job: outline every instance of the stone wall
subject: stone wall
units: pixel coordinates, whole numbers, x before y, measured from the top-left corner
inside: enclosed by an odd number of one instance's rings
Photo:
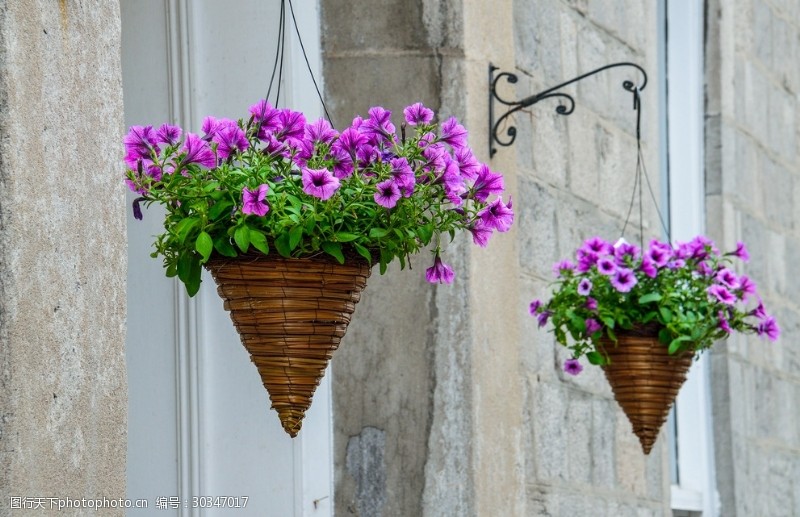
[[[124,355],[125,329],[125,215],[123,186],[119,180],[123,113],[120,62],[120,33],[118,5],[114,2],[19,0],[0,3],[0,282],[0,515],[11,515],[11,497],[125,498],[126,390]],[[122,511],[109,510],[103,515],[122,515]]]
[[[670,515],[669,445],[664,432],[649,457],[643,455],[600,370],[588,368],[577,378],[562,373],[565,354],[526,312],[529,301],[547,294],[552,265],[592,234],[615,240],[622,231],[635,178],[635,114],[622,80],[641,80],[632,69],[615,69],[595,76],[565,90],[576,95],[576,111],[568,118],[555,113],[556,99],[545,101],[514,116],[519,138],[512,148],[500,148],[489,166],[504,173],[518,219],[511,233],[495,236],[485,251],[457,238],[449,254],[459,274],[453,286],[428,286],[420,279],[427,257],[420,256],[414,271],[372,278],[341,351],[334,360],[336,507],[338,515]],[[798,512],[798,410],[798,348],[791,342],[800,325],[792,288],[791,257],[796,256],[799,209],[792,207],[793,196],[799,193],[797,148],[798,8],[789,0],[709,1],[707,29],[707,229],[725,249],[745,239],[754,257],[746,271],[761,282],[786,336],[775,346],[756,340],[733,340],[713,355],[712,365],[717,474],[723,515],[792,515]],[[325,91],[338,121],[379,102],[396,111],[418,99],[447,116],[457,115],[471,131],[470,143],[483,161],[489,160],[486,138],[489,62],[520,76],[517,85],[501,84],[506,97],[520,98],[609,63],[629,60],[643,66],[651,77],[643,96],[642,134],[646,167],[659,200],[659,132],[656,3],[627,0],[384,1],[380,2],[322,0]],[[655,210],[647,201],[641,224],[645,236],[662,234]],[[640,222],[636,211],[625,238],[638,243]]]
[[[707,59],[706,153],[707,225],[710,234],[725,248],[732,248],[738,239],[747,242],[752,258],[743,271],[759,281],[759,291],[765,295],[765,306],[776,315],[783,335],[775,345],[752,337],[730,339],[712,354],[712,391],[716,462],[722,516],[800,515],[800,412],[800,302],[797,296],[798,276],[793,270],[800,247],[800,210],[796,202],[800,193],[800,160],[798,156],[800,108],[800,3],[787,0],[744,0],[735,2],[708,0]]]

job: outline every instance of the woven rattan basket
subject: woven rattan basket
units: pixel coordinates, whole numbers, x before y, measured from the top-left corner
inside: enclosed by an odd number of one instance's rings
[[[681,386],[685,381],[687,372],[691,365],[693,354],[689,352],[672,356],[668,354],[667,347],[658,341],[659,325],[635,326],[633,330],[618,330],[616,334],[618,339],[616,344],[608,338],[601,339],[601,344],[610,360],[609,364],[603,367],[616,399],[629,419],[645,454],[649,454]]]
[[[362,258],[349,258],[343,266],[326,256],[298,259],[286,259],[276,255],[246,255],[233,259],[213,257],[206,265],[218,285],[218,291],[245,346],[258,370],[285,431],[294,438],[299,431],[306,411],[310,406],[313,394],[323,376],[329,361],[344,335],[371,271],[370,265]]]

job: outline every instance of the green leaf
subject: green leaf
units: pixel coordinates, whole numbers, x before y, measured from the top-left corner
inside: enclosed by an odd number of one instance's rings
[[[429,223],[422,226],[417,229],[417,234],[424,245],[429,244],[432,238],[433,234],[433,223]]]
[[[337,259],[340,264],[344,264],[344,256],[341,248],[341,244],[337,242],[326,241],[321,244],[322,249],[327,253]]]
[[[287,258],[291,258],[291,250],[289,246],[289,234],[282,234],[276,239],[274,243],[275,247],[280,255]]]
[[[669,346],[668,351],[669,355],[673,355],[679,351],[682,343],[690,340],[689,336],[679,336],[672,341]]]
[[[246,226],[237,227],[234,233],[234,239],[237,245],[242,252],[247,252],[250,242],[250,229]]]
[[[335,235],[336,240],[339,242],[350,242],[355,240],[359,238],[360,236],[356,234],[344,232],[337,232]]]
[[[191,297],[195,296],[199,290],[201,282],[201,266],[199,261],[195,260],[192,265],[190,272],[189,277],[185,283],[187,291],[187,294]]]
[[[616,342],[618,341],[617,337],[615,333],[612,329],[611,327],[606,327],[606,332],[608,336],[612,341]]]
[[[586,354],[587,359],[591,364],[601,366],[607,363],[606,359],[603,355],[596,351],[591,351]]]
[[[173,232],[176,236],[182,245],[191,231],[194,227],[200,223],[200,219],[195,217],[192,217],[183,219],[176,224],[173,230]]]
[[[290,250],[294,250],[298,245],[302,238],[303,230],[303,226],[295,226],[290,230],[289,235],[289,246]]]
[[[265,255],[269,254],[269,249],[265,235],[262,232],[250,229],[250,244]]]
[[[614,318],[609,316],[604,316],[606,317],[601,317],[601,320],[607,328],[613,329],[615,326],[616,322]]]
[[[186,252],[179,256],[177,264],[177,273],[180,280],[185,283],[188,281],[190,277],[193,259],[194,254],[190,252]]]
[[[177,274],[177,265],[173,263],[167,267],[166,272],[166,276],[170,278],[176,276]]]
[[[373,259],[368,249],[363,246],[359,244],[354,242],[352,245],[357,252],[369,262],[372,263]]]
[[[666,328],[662,328],[659,332],[659,339],[660,343],[665,344],[665,345],[669,343],[671,339],[671,335],[670,331]]]
[[[659,309],[664,322],[664,323],[668,324],[672,321],[673,315],[672,311],[668,308],[666,307],[662,307]]]
[[[662,298],[660,294],[656,292],[652,292],[639,297],[638,303],[642,305],[645,304],[658,301]]]
[[[388,230],[384,228],[374,227],[370,229],[369,236],[371,238],[379,239],[384,237],[389,234],[389,230]]]
[[[202,257],[201,264],[207,262],[213,250],[213,243],[212,239],[208,233],[202,230],[195,242],[195,249],[200,253]]]
[[[209,211],[209,217],[213,220],[219,218],[222,214],[230,211],[233,206],[232,202],[226,201],[221,201],[213,205]]]
[[[316,223],[316,220],[312,217],[307,220],[304,227],[306,235],[310,235],[313,231],[315,227]]]
[[[237,255],[236,249],[232,246],[228,237],[223,235],[214,241],[214,249],[219,253],[224,256],[229,257],[236,257]]]

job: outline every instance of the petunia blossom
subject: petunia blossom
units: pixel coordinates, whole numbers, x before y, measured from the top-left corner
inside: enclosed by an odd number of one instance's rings
[[[245,214],[250,214],[260,216],[266,215],[270,208],[265,199],[268,189],[268,185],[262,184],[255,189],[251,190],[246,187],[243,188],[242,193],[243,200],[242,211]]]
[[[721,285],[712,285],[707,288],[708,294],[716,299],[721,303],[729,305],[733,305],[737,300],[736,296],[732,293],[725,287]]]
[[[209,168],[216,167],[216,158],[208,143],[193,133],[188,132],[182,149],[185,153],[182,164],[185,165],[195,163]]]
[[[757,291],[756,290],[757,288],[755,283],[746,275],[739,276],[739,288],[741,295],[742,300],[747,301],[750,295],[755,295]]]
[[[530,303],[529,308],[529,312],[531,315],[535,315],[538,311],[542,304],[541,300],[536,299],[531,302]]]
[[[773,317],[769,316],[761,322],[758,326],[756,330],[759,336],[767,336],[769,340],[774,341],[780,336],[780,329],[776,321]]]
[[[235,153],[243,151],[250,146],[243,130],[235,125],[228,125],[217,131],[212,139],[212,141],[217,143],[217,155],[221,160],[225,160]]]
[[[742,241],[737,242],[737,246],[735,251],[730,254],[740,259],[744,262],[749,262],[750,256],[748,250]]]
[[[453,282],[455,274],[451,267],[442,262],[441,258],[437,252],[434,262],[434,265],[426,269],[426,280],[431,283],[442,283],[449,284]]]
[[[565,362],[563,368],[565,372],[573,376],[576,376],[582,372],[583,367],[577,359],[570,359]]]
[[[650,278],[655,278],[658,274],[658,270],[656,266],[652,260],[645,254],[640,265],[640,269],[644,274]]]
[[[633,271],[627,268],[618,268],[614,274],[610,278],[610,282],[617,291],[622,293],[629,292],[637,283],[636,277]]]
[[[378,183],[376,186],[376,192],[374,195],[374,199],[377,204],[389,209],[394,208],[401,197],[400,189],[395,181],[391,179]]]
[[[451,117],[441,124],[441,130],[439,140],[448,144],[453,148],[456,149],[462,148],[467,146],[467,138],[468,134],[466,129],[459,123],[455,117]]]
[[[586,334],[590,336],[602,328],[601,324],[593,318],[588,318],[585,320]]]
[[[587,278],[582,278],[577,287],[577,293],[582,296],[586,296],[590,293],[593,286],[591,280]]]
[[[493,233],[493,228],[488,226],[480,219],[476,219],[468,228],[472,235],[473,243],[481,247],[487,247],[489,239]]]
[[[512,208],[512,200],[509,198],[508,204],[504,204],[501,197],[498,198],[481,210],[477,214],[487,226],[495,229],[501,232],[507,232],[510,228],[514,219],[514,214]]]
[[[418,102],[406,107],[403,112],[406,122],[410,125],[415,126],[419,124],[429,124],[433,119],[434,114],[433,111],[425,107],[422,103]]]
[[[306,125],[304,130],[305,140],[315,143],[331,143],[338,135],[338,134],[327,120],[321,118],[315,122]]]
[[[126,151],[126,163],[130,159],[135,163],[137,158],[147,159],[151,158],[151,152],[160,152],[157,143],[157,138],[152,126],[132,126],[123,139],[123,143]]]
[[[176,125],[163,124],[156,132],[156,138],[158,142],[170,145],[175,145],[180,139],[182,133],[182,129]]]
[[[723,311],[718,311],[718,327],[724,331],[729,334],[733,332],[726,317]]]
[[[545,326],[548,320],[552,313],[549,311],[545,311],[540,313],[539,313],[537,317],[538,325],[540,328]]]
[[[721,284],[725,286],[730,289],[736,289],[740,287],[740,281],[736,274],[731,270],[727,268],[723,268],[716,273],[715,279]]]
[[[473,193],[475,199],[480,202],[485,202],[491,194],[501,194],[504,190],[504,183],[503,176],[492,172],[487,165],[481,164],[475,181],[473,185]]]
[[[566,259],[554,264],[552,269],[554,276],[559,277],[565,272],[573,272],[576,266],[569,260]]]
[[[593,236],[585,240],[581,247],[580,246],[579,251],[592,252],[599,255],[610,254],[614,252],[613,246],[608,242],[597,236]]]
[[[593,310],[591,311],[597,310],[598,306],[598,304],[597,300],[591,297],[588,297],[586,301],[585,306],[588,310]]]
[[[616,272],[617,268],[615,261],[608,257],[601,257],[597,262],[597,269],[600,274],[608,276],[612,275]]]
[[[327,200],[340,188],[340,181],[326,169],[316,169],[302,168],[302,175],[303,191],[307,194],[318,198],[322,200]]]

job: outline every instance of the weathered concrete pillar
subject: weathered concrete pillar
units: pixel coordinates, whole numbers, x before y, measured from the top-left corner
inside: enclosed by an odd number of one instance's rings
[[[17,0],[0,2],[0,515],[10,515],[21,502],[11,497],[119,499],[125,496],[126,422],[126,375],[124,359],[126,245],[124,199],[120,165],[123,113],[120,56],[120,24],[118,3],[80,0]],[[124,511],[108,509],[102,515],[123,515]],[[44,506],[50,515],[50,501],[44,498]]]

